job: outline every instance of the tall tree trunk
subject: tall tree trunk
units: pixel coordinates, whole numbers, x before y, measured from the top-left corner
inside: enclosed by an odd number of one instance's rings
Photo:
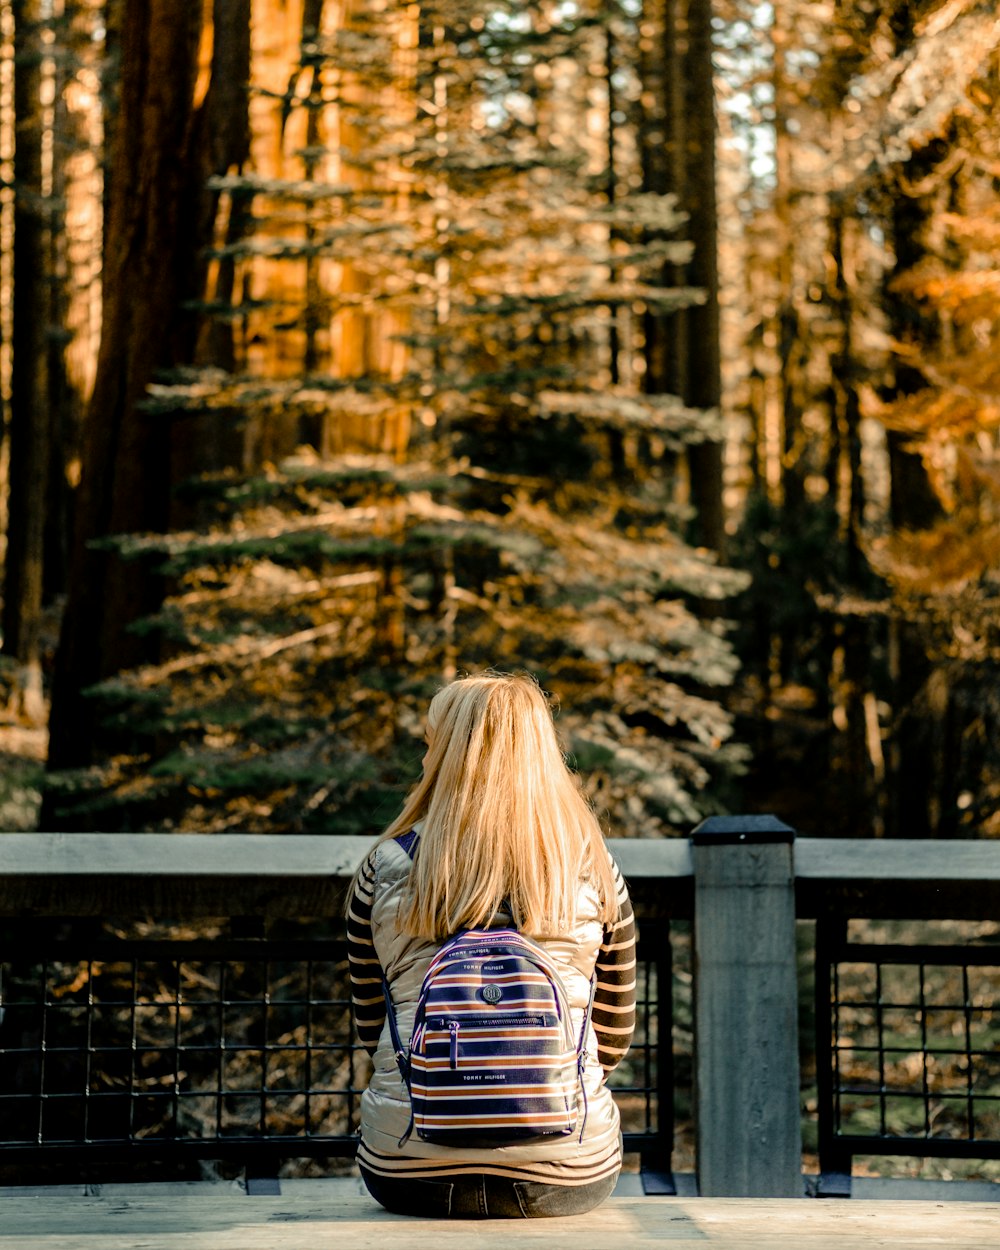
[[[48,379],[52,445],[47,490],[43,598],[47,605],[65,593],[68,581],[74,501],[84,414],[93,381],[93,367],[98,346],[99,306],[100,209],[101,185],[96,137],[100,121],[99,105],[84,94],[74,95],[71,85],[83,73],[96,73],[99,49],[94,46],[94,30],[100,19],[88,0],[50,0],[57,50],[53,70],[52,160],[50,198],[50,309],[53,332],[50,336]]]
[[[690,333],[685,401],[696,408],[713,409],[721,404],[721,373],[716,181],[716,123],[712,41],[713,0],[687,0],[687,100],[687,198],[684,206],[690,213],[689,237],[695,248],[688,280],[705,292],[705,302],[688,310]],[[688,452],[691,480],[691,501],[696,511],[697,538],[704,544],[721,552],[725,539],[723,506],[722,445],[716,441],[693,445]]]
[[[616,165],[617,130],[616,119],[617,102],[615,83],[615,66],[616,54],[614,33],[610,21],[604,31],[604,40],[606,96],[606,157],[605,192],[609,206],[614,205],[618,195]],[[609,380],[612,387],[617,387],[621,380],[620,358],[621,352],[621,339],[618,322],[621,309],[613,304],[609,309],[608,350]],[[612,475],[619,481],[626,481],[628,474],[627,451],[623,431],[611,428],[608,432],[608,461]],[[611,266],[608,277],[613,285],[618,275],[617,267]],[[614,243],[616,232],[611,229],[608,242]]]
[[[206,246],[214,240],[221,195],[207,186],[210,177],[245,172],[250,159],[249,93],[251,0],[211,0],[211,60],[206,65],[203,46],[201,74],[210,73],[208,85],[193,122],[187,188],[190,207],[184,211],[196,225],[188,234],[188,250],[179,256],[182,301],[195,304],[210,295],[214,304],[230,305],[235,291],[235,262],[230,255],[209,262],[204,255]],[[177,414],[171,445],[171,480],[175,485],[205,473],[243,463],[244,432],[235,414],[224,409],[192,414]],[[230,319],[193,314],[180,323],[182,339],[177,358],[233,371],[235,364],[234,324]],[[233,244],[252,228],[248,197],[235,192],[230,198],[222,243]],[[178,492],[170,501],[170,528],[187,528],[200,523],[199,509],[190,497]]]
[[[10,454],[10,485],[3,621],[3,650],[21,665],[21,711],[34,721],[43,718],[40,643],[46,503],[51,442],[48,385],[48,347],[51,318],[49,304],[49,228],[43,182],[43,115],[41,102],[44,4],[39,0],[14,0],[15,44],[14,100],[16,129],[14,167],[15,176]]]
[[[686,19],[682,11],[682,0],[647,0],[643,18],[653,29],[657,38],[644,70],[644,82],[650,103],[643,138],[643,190],[657,194],[673,193],[683,208],[687,200],[685,147],[684,54],[687,48]],[[682,309],[668,316],[650,311],[645,317],[646,363],[645,387],[648,392],[684,395],[687,389],[688,309]],[[688,278],[681,265],[667,264],[660,278],[665,286],[681,286]]]
[[[918,623],[902,617],[892,623],[891,674],[895,724],[889,753],[892,803],[888,818],[888,831],[897,836],[928,836],[937,804],[934,725],[941,715],[928,716],[929,693],[941,689]],[[895,267],[886,284],[885,307],[892,338],[909,347],[919,360],[921,348],[934,349],[940,331],[936,318],[917,306],[914,300],[893,287],[893,280],[934,254],[930,238],[934,215],[947,205],[935,203],[934,193],[945,189],[938,169],[949,155],[945,141],[936,141],[913,154],[902,170],[891,209]],[[907,434],[892,430],[887,433],[890,473],[890,519],[895,529],[920,529],[932,525],[943,513],[920,452],[912,448]],[[921,369],[899,354],[885,394],[891,400],[916,393],[927,385]]]
[[[875,642],[875,623],[866,617],[846,615],[832,622],[833,650],[828,665],[832,727],[835,732],[832,743],[834,771],[839,772],[838,787],[841,797],[841,814],[847,826],[861,832],[884,833],[882,806],[884,798],[882,750],[871,662]],[[854,294],[850,276],[854,268],[850,255],[850,239],[841,196],[833,195],[829,208],[830,304],[840,329],[840,342],[831,354],[831,434],[836,463],[831,468],[846,582],[851,587],[859,585],[863,567],[860,539],[862,531],[864,496],[861,470],[860,407],[857,378]]]
[[[312,50],[321,36],[324,0],[304,0],[300,49],[300,66],[310,82],[306,96],[305,144],[303,150],[304,175],[307,182],[316,181],[322,144],[321,127],[321,111],[323,96],[323,57]],[[311,250],[317,240],[316,207],[308,201],[303,205],[305,240],[309,248],[305,257],[303,327],[305,340],[302,367],[307,375],[315,373],[320,366],[319,338],[327,320],[322,306],[321,258]],[[322,452],[325,448],[327,416],[311,414],[300,418],[300,441]]]
[[[250,160],[251,138],[248,106],[251,52],[251,0],[212,0],[212,47],[209,85],[197,114],[194,155],[201,167],[192,191],[197,198],[198,228],[195,238],[199,243],[212,237],[219,209],[220,193],[207,189],[204,184],[212,176],[244,172]],[[208,318],[190,325],[191,332],[197,334],[197,343],[189,349],[198,362],[231,370],[235,365],[233,322],[224,318]],[[230,303],[235,287],[235,265],[230,255],[210,263],[195,253],[190,270],[189,294],[192,299],[200,298],[211,278],[215,302],[224,305]],[[226,224],[225,243],[232,244],[250,229],[246,196],[233,195]]]
[[[689,204],[687,148],[686,105],[688,34],[685,0],[665,0],[664,57],[663,61],[666,153],[665,188],[677,196],[679,204],[686,208]],[[691,320],[689,310],[685,308],[677,312],[660,334],[665,344],[662,378],[664,391],[684,397],[688,391]],[[666,283],[680,286],[688,281],[688,274],[679,266],[672,266]]]
[[[103,133],[103,207],[102,220],[103,234],[102,255],[106,252],[108,239],[109,207],[114,172],[110,157],[114,150],[119,121],[121,98],[122,54],[122,37],[126,10],[129,0],[104,0],[104,64],[100,75],[101,117]]]
[[[886,277],[883,304],[891,337],[905,348],[896,355],[883,395],[890,401],[917,393],[928,384],[918,364],[925,350],[934,351],[940,337],[940,320],[897,286],[894,281],[931,258],[940,259],[940,240],[935,238],[940,213],[950,207],[953,139],[945,134],[913,152],[899,168],[891,190],[890,240],[895,258],[894,268]],[[922,836],[932,832],[937,804],[934,724],[943,718],[939,705],[943,686],[928,655],[919,624],[901,616],[891,622],[890,673],[893,688],[894,728],[889,751],[891,808],[888,813],[888,831],[897,836]],[[932,525],[943,512],[920,452],[914,449],[905,433],[890,430],[887,436],[890,472],[890,521],[896,529],[920,529]],[[916,4],[904,2],[896,4],[888,23],[899,53],[913,46],[921,11]]]
[[[939,200],[949,190],[941,169],[947,170],[951,147],[947,138],[938,138],[913,152],[901,168],[892,188],[891,239],[895,262],[886,279],[884,305],[891,336],[898,342],[917,350],[934,347],[940,334],[936,314],[924,312],[912,297],[898,293],[893,280],[913,269],[933,253],[929,237],[936,213],[946,206]],[[890,468],[890,513],[894,527],[917,528],[929,525],[941,515],[941,508],[920,455],[909,447],[906,436],[890,430],[888,437]],[[905,0],[895,5],[889,23],[898,53],[907,51],[917,38],[916,29],[922,13],[919,5]],[[915,393],[927,385],[923,373],[898,355],[886,397],[891,400]]]
[[[136,410],[155,371],[183,359],[184,332],[177,309],[186,286],[184,268],[195,250],[192,223],[185,213],[190,203],[188,156],[194,118],[201,7],[164,0],[131,0],[125,5],[121,38],[121,81],[107,208],[103,319],[95,387],[86,424],[82,474],[68,598],[56,661],[50,729],[50,768],[84,765],[94,759],[101,743],[93,702],[84,694],[90,685],[148,657],[147,645],[128,629],[133,622],[158,606],[163,591],[158,578],[139,562],[124,562],[115,551],[93,545],[108,536],[165,529],[169,508],[170,435],[168,427]]]
[[[775,105],[775,188],[774,205],[778,237],[777,271],[778,305],[776,333],[779,371],[778,376],[782,433],[781,466],[782,499],[785,522],[793,527],[799,524],[805,501],[804,487],[801,378],[803,359],[802,326],[796,299],[795,272],[796,241],[792,216],[792,198],[794,185],[793,140],[788,128],[792,99],[786,68],[786,48],[791,41],[794,16],[791,5],[774,9],[772,83]]]
[[[834,446],[836,450],[836,465],[831,467],[840,528],[840,539],[847,552],[847,576],[855,585],[863,567],[859,544],[863,520],[864,494],[861,460],[861,412],[857,373],[854,295],[849,276],[853,268],[849,255],[850,244],[842,199],[832,197],[829,215],[829,245],[832,275],[830,301],[840,327],[840,341],[831,358]]]

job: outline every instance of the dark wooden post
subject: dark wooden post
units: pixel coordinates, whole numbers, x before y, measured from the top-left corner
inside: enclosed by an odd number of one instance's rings
[[[797,988],[793,854],[794,831],[772,816],[712,817],[699,825],[691,835],[695,885],[695,981],[697,1166],[699,1191],[703,1196],[803,1197],[797,1016]]]

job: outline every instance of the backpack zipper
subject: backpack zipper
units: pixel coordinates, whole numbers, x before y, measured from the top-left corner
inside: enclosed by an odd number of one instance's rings
[[[523,1026],[546,1027],[548,1023],[543,1015],[530,1016],[526,1015],[497,1015],[484,1013],[474,1015],[464,1020],[459,1020],[448,1017],[436,1017],[427,1021],[426,1028],[448,1029],[449,1031],[463,1027],[512,1027]]]
[[[466,1022],[466,1027],[526,1026],[545,1027],[544,1016],[509,1016],[478,1016]],[[449,1064],[452,1069],[458,1068],[458,1051],[459,1033],[463,1023],[459,1020],[443,1018],[435,1022],[438,1027],[447,1027],[449,1032]]]

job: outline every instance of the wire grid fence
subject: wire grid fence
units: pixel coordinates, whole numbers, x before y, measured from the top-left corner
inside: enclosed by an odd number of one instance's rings
[[[141,940],[69,933],[40,949],[9,934],[0,956],[0,1168],[8,1179],[93,1161],[133,1172],[155,1159],[158,1174],[191,1175],[198,1159],[229,1160],[244,1166],[263,1166],[263,1160],[352,1159],[356,1148],[360,1097],[371,1073],[370,1058],[356,1040],[350,1006],[346,943],[342,938]],[[669,1156],[672,1127],[672,1065],[669,1047],[661,1060],[659,1038],[671,1035],[669,995],[666,1020],[659,1015],[658,985],[671,982],[669,941],[654,959],[640,958],[637,974],[638,1024],[633,1050],[613,1078],[628,1149]],[[28,958],[12,952],[30,948]]]
[[[1000,1159],[1000,946],[849,941],[844,921],[821,921],[817,933],[817,1056],[820,1170],[825,1173],[850,1173],[853,1155],[918,1155],[929,1157]]]
[[[25,960],[8,958],[0,967],[0,1159],[50,1157],[75,1147],[181,1157],[184,1153],[231,1154],[237,1145],[263,1140],[293,1144],[295,1154],[351,1152],[358,1097],[368,1077],[368,1059],[353,1039],[344,940],[310,942],[219,941],[94,943],[84,959],[67,959],[68,949]]]
[[[626,1057],[610,1075],[609,1082],[619,1109],[626,1148],[657,1158],[658,1166],[668,1171],[674,1130],[673,993],[670,988],[673,980],[672,953],[669,932],[665,927],[659,932],[655,956],[638,958],[636,977],[636,1025],[632,1045]]]

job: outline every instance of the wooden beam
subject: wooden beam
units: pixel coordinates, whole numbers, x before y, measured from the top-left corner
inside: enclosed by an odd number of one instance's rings
[[[763,817],[751,822],[716,817],[703,822],[692,834],[695,875],[695,1090],[698,1192],[707,1197],[803,1197],[797,1013],[797,978],[792,849],[793,830],[773,818]]]
[[[799,918],[813,918],[825,911],[856,918],[945,919],[994,919],[1000,910],[1000,842],[979,840],[880,839],[799,839],[795,845],[796,909]]]
[[[173,918],[242,915],[272,917],[339,915],[351,876],[371,844],[371,838],[292,835],[82,834],[9,834],[0,836],[0,915],[118,916],[144,914]]]
[[[351,836],[209,834],[58,834],[0,834],[0,915],[83,916],[146,914],[182,918],[223,915],[320,916],[340,914],[352,875],[372,845],[372,838]],[[610,840],[611,848],[646,914],[690,915],[692,857],[686,840]]]
[[[352,873],[371,845],[370,837],[298,835],[196,834],[0,833],[0,915],[120,915],[130,911],[182,917],[246,914],[267,916],[330,915],[339,913]],[[858,917],[943,918],[992,918],[1000,908],[1000,841],[881,840],[832,838],[795,841],[796,915],[813,919],[823,908]],[[690,917],[693,909],[693,864],[687,839],[612,839],[608,842],[644,915]]]
[[[407,1250],[426,1241],[443,1250],[507,1250],[512,1245],[548,1250],[610,1244],[621,1247],[668,1247],[686,1250],[868,1250],[874,1244],[886,1250],[941,1250],[995,1250],[998,1207],[993,1203],[867,1200],[846,1202],[692,1198],[614,1197],[588,1215],[520,1221],[514,1234],[506,1221],[427,1220],[390,1215],[365,1195],[332,1192],[327,1181],[301,1182],[292,1194],[270,1197],[247,1197],[221,1184],[207,1192],[181,1193],[166,1185],[162,1196],[151,1196],[144,1185],[134,1198],[117,1188],[108,1198],[53,1195],[42,1198],[0,1196],[0,1250],[140,1250],[300,1250],[308,1246],[340,1245],[351,1250]]]
[[[795,840],[795,870],[797,879],[844,882],[864,880],[954,881],[989,880],[1000,883],[1000,842],[982,840],[870,839],[815,838]]]

